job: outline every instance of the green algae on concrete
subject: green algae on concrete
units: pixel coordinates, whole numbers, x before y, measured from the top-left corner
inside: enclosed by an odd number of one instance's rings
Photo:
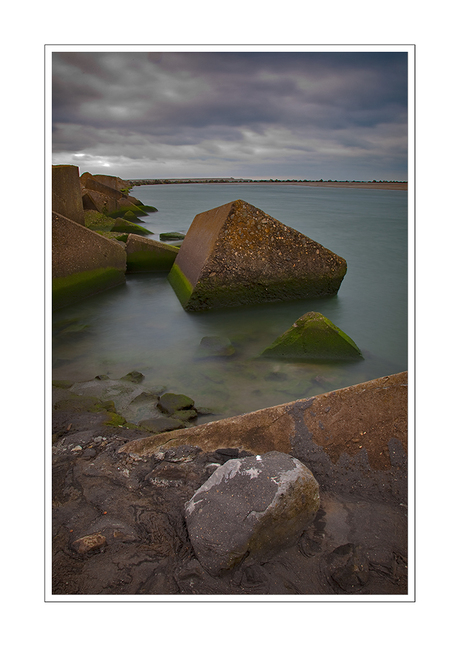
[[[142,205],[136,205],[132,203],[130,205],[122,206],[115,210],[111,211],[106,214],[109,217],[113,219],[120,217],[124,218],[126,213],[131,212],[131,214],[140,218],[147,216],[149,211],[157,211],[156,207],[150,207]]]
[[[106,215],[101,213],[94,210],[86,210],[84,216],[84,223],[87,228],[93,231],[102,232],[109,232],[113,226],[114,222],[113,219]]]
[[[160,233],[159,238],[160,236],[160,240],[181,240],[185,239],[185,234],[178,232],[163,232],[165,233]]]
[[[111,232],[133,233],[141,235],[146,235],[154,233],[141,226],[123,219],[124,218],[116,218],[115,222],[112,227]]]
[[[126,260],[126,253],[123,246],[119,243],[108,239],[101,235],[53,211],[52,218],[53,223],[52,234],[52,287],[53,309],[59,308],[125,282]]]
[[[275,302],[336,295],[346,273],[347,265],[345,260],[316,242],[297,231],[285,225],[243,200],[236,201],[197,215],[189,228],[170,274],[170,281],[186,311],[195,311],[268,302]]]
[[[361,352],[353,340],[321,313],[311,312],[305,314],[294,323],[292,327],[275,340],[272,344],[263,351],[262,356],[275,358],[325,360],[347,360],[362,359]]]
[[[189,281],[176,263],[174,263],[168,276],[168,280],[175,292],[180,302],[184,309],[188,302],[193,291],[193,287]]]
[[[106,290],[120,284],[125,283],[126,278],[124,272],[115,268],[99,268],[95,269],[76,273],[63,277],[52,278],[52,309],[55,310],[83,299],[89,296]]]
[[[178,249],[170,245],[134,234],[129,234],[126,242],[127,268],[127,272],[159,272],[170,271],[178,252]]]

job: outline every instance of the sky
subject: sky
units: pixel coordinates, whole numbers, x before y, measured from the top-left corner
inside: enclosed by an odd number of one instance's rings
[[[52,164],[75,164],[83,172],[116,175],[124,179],[229,177],[258,179],[333,180],[407,180],[408,80],[407,51],[374,51],[368,52],[338,51],[98,51],[61,51],[52,53]]]

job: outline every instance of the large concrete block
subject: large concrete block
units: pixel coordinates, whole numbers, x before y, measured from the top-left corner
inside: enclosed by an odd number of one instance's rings
[[[179,250],[172,246],[152,239],[148,239],[136,234],[129,234],[126,242],[127,264],[127,272],[134,272],[170,271]]]
[[[169,276],[170,281],[185,310],[194,311],[274,301],[279,301],[332,295],[336,294],[347,270],[346,260],[297,231],[283,224],[247,202],[237,200],[196,216],[186,236]]]
[[[52,231],[52,249],[53,309],[64,306],[96,293],[125,282],[126,260],[126,252],[120,244],[90,230],[57,213],[53,212],[52,217],[53,226]]]
[[[99,174],[96,174],[92,176],[94,180],[101,183],[113,188],[114,189],[119,190],[130,187],[131,183],[116,176],[112,176]]]
[[[107,213],[115,211],[118,207],[118,202],[117,198],[95,190],[84,188],[82,191],[82,197],[83,205],[85,210],[96,210],[102,213]]]
[[[119,190],[96,180],[94,176],[86,179],[85,188],[91,190],[99,192],[111,197],[115,198],[117,200],[124,196]]]
[[[84,218],[81,187],[79,177],[79,170],[77,166],[69,165],[56,165],[52,167],[52,210],[79,224],[84,225]]]

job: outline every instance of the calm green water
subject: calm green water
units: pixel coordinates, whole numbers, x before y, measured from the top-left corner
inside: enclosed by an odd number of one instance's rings
[[[126,284],[56,312],[53,317],[53,375],[54,379],[86,380],[103,373],[117,379],[133,369],[146,375],[145,388],[160,387],[189,395],[199,406],[212,408],[221,417],[250,411],[354,384],[407,369],[407,192],[363,189],[318,188],[290,185],[168,185],[137,187],[130,194],[160,210],[144,219],[155,239],[164,231],[186,231],[197,213],[239,198],[247,201],[347,259],[348,272],[336,297],[191,314],[183,310],[165,275],[151,274],[128,276]],[[348,364],[293,363],[258,359],[259,353],[300,316],[311,310],[323,313],[354,340],[365,356],[365,361]],[[231,338],[237,352],[229,358],[202,360],[196,355],[202,336],[221,335]]]

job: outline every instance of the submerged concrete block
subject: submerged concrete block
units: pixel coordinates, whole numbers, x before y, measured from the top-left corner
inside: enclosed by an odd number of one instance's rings
[[[262,356],[288,359],[323,360],[350,360],[363,359],[361,352],[353,340],[321,313],[313,312],[308,312],[301,317],[284,333],[262,352]]]
[[[129,234],[126,242],[127,264],[127,272],[134,272],[170,271],[178,252],[178,249],[164,243],[151,239],[147,239],[142,236],[135,234]]]
[[[347,270],[346,260],[297,231],[283,224],[247,202],[238,200],[197,215],[189,229],[169,276],[170,281],[184,309],[194,311],[250,304],[324,296],[336,294]]]
[[[69,165],[54,165],[52,168],[52,210],[81,225],[84,225],[84,216],[82,198],[82,193],[79,178],[79,170],[77,166]]]
[[[125,282],[126,260],[126,253],[122,245],[84,227],[57,213],[53,212],[52,217],[53,226],[52,231],[52,289],[53,309],[59,308],[106,289]]]

